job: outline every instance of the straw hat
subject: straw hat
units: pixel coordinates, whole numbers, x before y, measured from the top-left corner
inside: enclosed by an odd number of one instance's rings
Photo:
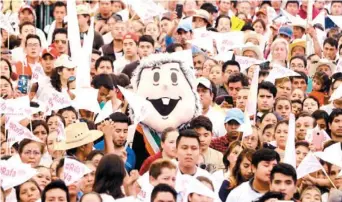
[[[289,46],[289,51],[288,55],[289,59],[290,59],[292,55],[292,51],[295,47],[299,46],[304,48],[305,51],[306,49],[306,40],[302,39],[295,39]]]
[[[262,46],[263,38],[262,40],[262,35],[257,33],[253,31],[247,31],[249,32],[245,32],[243,42],[246,43],[247,43],[247,40],[252,38],[257,40],[260,46],[261,44]]]
[[[209,17],[210,19],[210,15],[208,11],[201,9],[197,10],[196,10],[194,15],[192,16],[195,17],[201,18],[203,19],[209,24],[210,24]]]
[[[65,128],[66,139],[65,141],[57,142],[55,146],[55,150],[67,150],[79,147],[87,144],[91,142],[93,142],[102,136],[103,134],[101,131],[97,130],[89,130],[87,124],[83,122],[79,122],[81,123],[74,123]]]
[[[326,59],[320,59],[317,63],[312,65],[309,71],[309,76],[312,77],[313,77],[316,72],[317,68],[319,68],[321,66],[325,65],[329,67],[331,71],[331,72],[335,72],[336,65],[334,64],[330,61]]]
[[[245,51],[250,51],[254,52],[257,56],[258,61],[259,60],[263,60],[264,59],[261,49],[260,51],[260,47],[253,44],[249,42],[247,44],[246,43],[244,47],[243,45],[241,52],[241,54],[242,56]]]

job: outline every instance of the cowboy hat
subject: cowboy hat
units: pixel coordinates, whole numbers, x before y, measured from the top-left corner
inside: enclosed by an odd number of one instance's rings
[[[313,77],[316,72],[317,68],[319,68],[321,66],[325,65],[329,67],[332,73],[333,72],[334,74],[336,66],[336,65],[330,61],[326,59],[321,59],[315,64],[311,65],[311,67],[309,71],[309,76],[312,77]]]
[[[291,44],[289,46],[289,50],[290,50],[288,55],[289,59],[292,57],[292,52],[295,47],[299,46],[304,48],[305,51],[306,49],[306,40],[302,39],[296,39],[294,40],[293,40]]]
[[[264,58],[259,46],[257,46],[249,42],[243,46],[241,51],[241,55],[243,55],[245,51],[253,51],[257,56],[257,58],[255,59],[261,60],[265,59]]]
[[[87,144],[93,142],[102,136],[103,134],[101,131],[97,130],[89,130],[89,129],[86,123],[82,122],[78,123],[74,123],[65,128],[66,140],[60,142],[56,142],[55,146],[55,150],[67,150],[79,147]]]
[[[197,10],[196,9],[194,16],[193,14],[193,18],[196,17],[204,19],[209,25],[210,23],[209,19],[210,17],[210,13],[208,11],[201,9]]]
[[[252,38],[257,40],[260,46],[261,44],[262,46],[262,35],[257,33],[253,31],[247,31],[249,32],[245,32],[244,37],[243,43],[247,43],[248,39],[251,39]]]

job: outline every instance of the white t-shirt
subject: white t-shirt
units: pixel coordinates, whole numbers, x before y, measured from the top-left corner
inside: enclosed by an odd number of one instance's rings
[[[213,133],[215,137],[218,137],[223,136],[226,134],[226,130],[224,126],[224,122],[225,116],[221,111],[216,110],[210,106],[209,110],[208,111],[204,116],[205,116],[209,118],[213,125]]]
[[[252,181],[248,181],[243,183],[231,191],[226,200],[226,202],[251,202],[259,198],[264,194],[260,193],[259,193],[252,189],[251,185]]]

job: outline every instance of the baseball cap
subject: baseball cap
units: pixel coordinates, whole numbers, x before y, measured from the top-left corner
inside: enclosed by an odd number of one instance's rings
[[[280,26],[279,33],[280,34],[282,34],[291,38],[293,34],[293,31],[291,27],[287,26],[282,26],[281,28]]]
[[[60,67],[64,67],[70,69],[75,68],[77,66],[71,59],[67,54],[63,54],[59,56],[56,60],[54,66],[55,68]]]
[[[244,115],[242,111],[240,109],[236,108],[232,108],[228,110],[226,115],[225,120],[224,122],[226,123],[232,120],[233,120],[237,121],[240,125],[244,123]]]
[[[192,30],[192,23],[191,18],[185,18],[187,19],[182,19],[179,23],[178,27],[177,28],[177,32],[181,29],[185,31],[186,32],[188,32]]]
[[[133,33],[128,33],[123,36],[123,41],[127,39],[131,39],[135,41],[137,43],[139,39],[137,35]]]
[[[197,87],[199,84],[203,85],[203,86],[211,91],[212,91],[212,86],[210,80],[206,79],[208,78],[203,77],[199,77],[198,79],[197,77]]]
[[[49,46],[51,47],[45,48],[42,52],[42,57],[43,57],[48,54],[51,55],[55,60],[59,55],[59,53],[56,48]]]
[[[20,13],[27,9],[28,10],[33,14],[35,19],[36,19],[36,14],[34,9],[30,6],[25,4],[26,5],[24,5],[20,8],[19,13]]]

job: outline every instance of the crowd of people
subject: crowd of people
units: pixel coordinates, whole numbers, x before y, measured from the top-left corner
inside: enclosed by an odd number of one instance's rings
[[[1,107],[0,132],[0,202],[110,202],[114,201],[175,202],[271,202],[282,201],[305,202],[342,202],[342,88],[342,0],[332,0],[156,0],[1,0],[0,83]],[[38,16],[43,16],[41,6],[49,10],[51,24],[43,25]]]

